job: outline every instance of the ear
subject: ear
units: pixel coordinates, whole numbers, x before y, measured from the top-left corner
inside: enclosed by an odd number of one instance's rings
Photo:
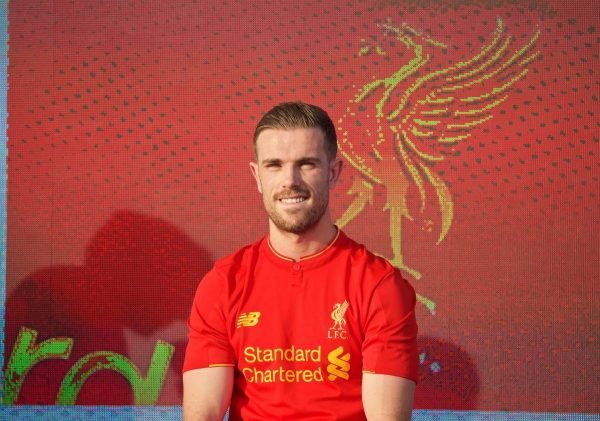
[[[331,190],[336,185],[339,180],[342,170],[343,166],[343,162],[340,158],[335,158],[334,160],[330,162],[329,173],[329,186]]]
[[[258,165],[258,164],[254,162],[250,162],[249,164],[251,171],[256,183],[258,191],[262,194],[262,187],[261,185],[258,170],[259,172]]]

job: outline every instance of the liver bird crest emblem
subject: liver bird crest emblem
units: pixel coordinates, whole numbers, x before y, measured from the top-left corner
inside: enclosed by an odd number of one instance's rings
[[[334,321],[333,326],[329,329],[343,329],[347,322],[344,317],[347,310],[349,306],[347,299],[342,303],[338,303],[334,304],[333,309],[331,313],[331,317]]]
[[[519,45],[512,36],[506,34],[502,19],[498,18],[495,30],[479,50],[463,60],[436,67],[430,63],[436,52],[447,50],[447,46],[419,32],[405,24],[398,27],[389,22],[379,25],[386,38],[407,51],[411,57],[408,62],[386,77],[375,78],[357,89],[337,123],[341,134],[338,143],[340,153],[350,165],[359,172],[348,192],[355,198],[335,223],[341,228],[351,222],[367,205],[373,203],[373,189],[375,185],[384,185],[386,197],[385,211],[389,211],[389,232],[393,256],[387,260],[416,279],[421,279],[421,273],[405,263],[402,253],[402,220],[415,221],[407,203],[409,187],[416,188],[417,206],[421,215],[433,200],[439,210],[440,220],[437,224],[437,244],[443,241],[450,229],[454,213],[452,195],[448,186],[435,169],[435,165],[453,156],[457,143],[471,140],[473,129],[491,120],[495,109],[507,99],[514,85],[527,75],[529,65],[536,57],[535,46],[539,31]],[[372,42],[361,47],[358,56],[373,55],[375,60],[391,54],[380,45]],[[418,299],[433,312],[435,304],[420,295]]]

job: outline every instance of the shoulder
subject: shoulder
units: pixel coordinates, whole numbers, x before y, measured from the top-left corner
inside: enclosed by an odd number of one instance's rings
[[[211,270],[206,274],[201,283],[207,282],[213,284],[219,284],[220,287],[225,286],[224,284],[229,284],[232,286],[238,282],[235,281],[244,277],[255,263],[260,253],[260,248],[264,238],[245,246],[233,253],[218,259]]]
[[[343,254],[345,255],[351,265],[353,271],[358,270],[364,271],[368,278],[375,281],[399,272],[396,268],[389,263],[386,259],[373,253],[364,245],[357,242],[344,234],[344,239],[342,243]]]
[[[214,270],[221,271],[227,271],[229,267],[235,266],[239,267],[248,264],[256,258],[259,254],[261,245],[265,239],[261,237],[261,239],[251,244],[246,245],[235,252],[221,258],[216,261],[214,266]]]

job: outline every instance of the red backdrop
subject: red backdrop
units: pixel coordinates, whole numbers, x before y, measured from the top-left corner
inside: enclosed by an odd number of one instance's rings
[[[247,165],[252,158],[251,135],[260,115],[279,101],[299,99],[323,106],[338,124],[340,136],[365,155],[365,165],[382,173],[376,181],[347,152],[343,177],[332,198],[333,214],[339,219],[359,196],[355,186],[363,186],[364,209],[343,227],[349,235],[390,258],[395,255],[394,238],[401,241],[405,274],[428,305],[418,306],[422,363],[416,407],[497,410],[599,412],[599,179],[599,19],[595,2],[527,1],[390,1],[306,2],[264,0],[204,2],[11,1],[9,6],[7,264],[5,362],[11,355],[19,329],[26,327],[38,331],[38,341],[57,336],[74,339],[69,359],[41,361],[27,373],[15,404],[53,404],[66,371],[82,356],[99,350],[124,354],[145,373],[157,340],[164,340],[176,347],[156,404],[178,404],[181,398],[180,372],[185,344],[185,321],[197,283],[215,260],[266,233],[266,218]],[[417,120],[426,93],[442,83],[431,74],[459,67],[491,46],[491,54],[468,67],[474,75],[451,81],[456,98],[473,98],[480,117],[448,118],[446,134],[418,135],[431,129],[432,114]],[[106,369],[89,377],[77,399],[77,404],[133,404],[131,388],[122,376]],[[413,148],[404,143],[409,162],[396,150],[369,150],[368,140],[384,129],[387,137],[411,124]],[[391,88],[384,112],[401,108],[408,120],[378,123],[374,112],[386,86]],[[401,231],[390,231],[390,196],[405,202]],[[380,88],[363,101],[356,100],[361,87],[379,80]],[[401,74],[420,53],[429,61],[406,77]],[[444,143],[454,122],[464,124],[460,140]],[[388,166],[376,170],[378,151]],[[470,103],[465,100],[456,109],[466,111]]]

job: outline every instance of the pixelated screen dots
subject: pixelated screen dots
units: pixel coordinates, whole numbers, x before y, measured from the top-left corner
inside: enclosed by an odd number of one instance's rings
[[[481,168],[487,159],[496,164],[484,174],[495,173],[496,177],[483,177],[483,181],[490,181],[487,189],[500,187],[502,198],[516,202],[510,205],[542,210],[548,207],[555,210],[562,205],[555,200],[560,196],[564,207],[567,196],[570,209],[576,212],[591,208],[582,202],[583,196],[574,192],[594,182],[594,176],[590,174],[594,158],[593,145],[597,144],[597,136],[593,135],[594,127],[593,118],[596,101],[592,91],[594,70],[589,66],[584,68],[587,61],[597,60],[597,54],[593,54],[590,49],[595,43],[593,35],[595,28],[582,22],[586,30],[574,29],[574,19],[568,19],[564,22],[554,20],[542,21],[542,34],[539,44],[544,55],[532,65],[532,69],[521,95],[522,99],[505,112],[512,116],[507,123],[494,126],[505,133],[496,136],[493,129],[484,129],[484,133],[489,133],[493,143],[510,145],[507,150],[478,156],[474,161],[465,161],[462,166]],[[471,144],[466,152],[474,157],[478,145],[483,149],[485,142]],[[484,190],[487,183],[479,182],[479,189]],[[582,178],[574,184],[577,173]],[[478,175],[481,181],[483,174]]]
[[[251,214],[247,198],[259,201],[245,167],[252,127],[265,109],[283,99],[304,99],[322,104],[336,116],[343,112],[356,84],[384,76],[410,58],[407,52],[395,55],[398,62],[356,55],[363,37],[369,41],[389,41],[377,25],[390,19],[397,24],[405,22],[453,47],[431,59],[427,72],[464,59],[477,50],[494,29],[498,13],[518,43],[531,34],[534,14],[512,3],[504,10],[451,5],[441,10],[423,12],[421,5],[344,3],[339,5],[277,3],[268,13],[260,9],[266,4],[246,5],[224,2],[205,5],[191,2],[144,7],[142,2],[115,4],[53,3],[70,9],[56,23],[56,31],[44,38],[63,37],[57,41],[27,40],[32,45],[58,45],[51,53],[35,52],[44,70],[24,80],[36,59],[24,56],[22,69],[15,58],[15,92],[35,92],[30,96],[18,94],[12,126],[21,130],[10,150],[16,161],[30,155],[29,178],[11,188],[15,211],[9,216],[25,221],[15,234],[43,225],[52,233],[53,263],[70,253],[78,257],[77,244],[84,244],[114,209],[134,206],[143,213],[159,214],[202,239],[207,226],[219,228],[209,234],[211,251],[215,256],[235,248],[234,242],[251,241],[264,231],[264,213]],[[550,75],[563,76],[557,63],[571,61],[556,52],[555,61],[548,63],[548,54],[531,66],[540,73],[530,73],[511,103],[487,126],[476,132],[476,142],[462,143],[460,153],[434,169],[449,185],[457,205],[455,224],[445,241],[425,254],[418,251],[431,245],[417,235],[421,226],[436,232],[427,222],[403,225],[411,243],[410,262],[434,272],[445,264],[454,268],[452,284],[474,295],[446,301],[437,277],[418,284],[419,292],[428,292],[457,315],[454,320],[468,331],[475,322],[462,314],[482,314],[472,309],[487,302],[490,315],[499,307],[487,299],[503,289],[496,278],[481,278],[487,267],[473,265],[474,254],[460,255],[461,251],[472,246],[469,235],[497,232],[498,220],[520,217],[524,227],[544,223],[549,208],[540,193],[554,198],[551,188],[561,182],[563,159],[576,160],[562,153],[579,154],[578,147],[556,143],[557,158],[545,154],[556,150],[545,146],[548,135],[561,139],[555,128],[569,126],[550,118],[568,108],[571,98],[555,110],[550,104],[559,102],[561,83],[551,84]],[[384,191],[374,189],[374,204],[354,226],[359,239],[386,251],[390,244],[386,229],[373,238],[377,230],[363,230],[364,225],[387,227]],[[26,244],[19,255],[31,266],[23,271],[30,274],[36,265],[47,266]],[[59,105],[65,99],[77,106],[71,129],[65,126]],[[472,327],[469,352],[481,342],[477,355],[486,358],[490,342],[472,340],[486,325]],[[347,169],[341,190],[340,209],[351,201],[345,193],[357,174]],[[520,187],[540,208],[521,207]],[[35,20],[39,37],[45,14],[31,10],[31,20]],[[540,27],[569,19],[546,15]],[[528,309],[534,314],[543,314],[537,301]],[[418,202],[418,193],[409,190],[408,199]],[[491,366],[501,353],[489,352]],[[561,43],[566,42],[562,32],[552,32]],[[423,216],[438,224],[437,214]],[[574,27],[587,25],[577,17]],[[27,146],[16,146],[21,139],[27,139]],[[506,228],[511,235],[525,231]],[[481,248],[488,251],[491,245],[481,242]],[[418,265],[419,256],[430,257]],[[8,179],[18,180],[17,170]],[[542,286],[554,285],[544,278]],[[442,327],[434,332],[447,335]],[[531,290],[540,290],[532,281]]]

